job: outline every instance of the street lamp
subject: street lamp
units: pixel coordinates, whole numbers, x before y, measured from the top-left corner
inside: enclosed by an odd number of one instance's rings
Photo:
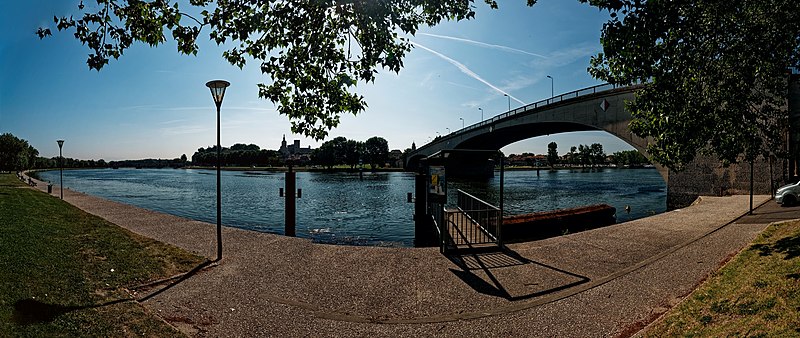
[[[462,128],[463,130],[465,126],[463,117],[458,118],[461,120],[462,124]]]
[[[554,97],[554,89],[553,91],[554,85],[554,80],[552,76],[548,75],[547,74],[547,78],[551,79],[551,98]]]
[[[447,135],[451,134],[450,133],[450,128],[448,127],[446,127],[447,131]]]
[[[217,109],[217,159],[216,168],[217,172],[216,193],[217,231],[217,261],[220,261],[222,257],[221,224],[221,164],[220,125],[220,110],[226,88],[231,84],[227,81],[223,80],[213,80],[206,83],[206,85],[210,90]]]
[[[479,107],[478,110],[482,111],[481,112],[481,122],[484,120],[483,115],[483,109]]]
[[[508,94],[504,94],[504,96],[508,98],[508,111],[512,110],[510,108],[510,96]]]
[[[64,140],[57,140],[57,141],[59,148],[59,152],[60,172],[60,197],[63,201],[63,162],[62,149],[64,142]]]

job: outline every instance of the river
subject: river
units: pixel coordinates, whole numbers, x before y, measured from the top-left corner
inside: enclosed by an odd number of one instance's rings
[[[412,217],[414,205],[406,202],[406,193],[414,191],[414,174],[398,172],[365,173],[362,181],[356,173],[298,172],[297,184],[302,190],[302,198],[297,199],[297,235],[322,243],[387,246],[413,246],[414,230]],[[622,222],[664,212],[666,208],[666,185],[655,169],[605,169],[596,170],[543,170],[513,171],[505,172],[504,202],[507,215],[604,203],[617,207],[617,221]],[[211,223],[216,223],[215,171],[192,169],[124,169],[64,170],[64,186],[77,191],[144,208]],[[279,188],[283,186],[284,174],[261,171],[222,171],[222,224],[244,229],[283,234],[284,202],[279,196]],[[450,192],[460,187],[492,203],[498,202],[499,174],[482,183],[450,181]],[[55,170],[38,173],[43,180],[59,184],[59,172]],[[624,210],[625,206],[631,206],[630,214]]]

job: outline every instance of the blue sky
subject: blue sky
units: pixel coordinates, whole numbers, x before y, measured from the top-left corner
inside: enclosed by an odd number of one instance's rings
[[[89,51],[68,33],[56,31],[51,18],[75,13],[78,1],[27,0],[7,3],[0,17],[0,108],[0,133],[8,132],[27,140],[45,157],[59,154],[55,139],[65,138],[64,156],[85,159],[175,158],[216,143],[216,111],[209,92],[204,85],[208,80],[222,78],[231,82],[222,107],[222,142],[225,147],[237,143],[255,143],[263,148],[277,149],[284,134],[289,142],[299,138],[303,146],[317,146],[321,143],[291,133],[288,118],[277,114],[273,103],[258,98],[256,84],[270,80],[259,72],[258,65],[248,65],[242,70],[227,63],[221,56],[224,48],[202,39],[198,56],[186,56],[178,53],[172,41],[155,48],[139,44],[99,72],[88,69],[85,62]],[[329,138],[341,136],[362,141],[376,135],[387,139],[391,149],[406,149],[414,142],[419,146],[431,138],[461,128],[461,117],[467,125],[478,122],[481,117],[480,106],[486,119],[507,111],[508,100],[502,93],[510,94],[512,108],[549,97],[552,75],[556,95],[601,83],[586,72],[590,57],[600,51],[599,34],[608,14],[577,1],[541,0],[531,9],[522,0],[501,2],[500,10],[493,10],[476,0],[477,14],[473,21],[447,22],[432,28],[426,27],[411,38],[417,47],[407,56],[400,74],[382,70],[374,84],[359,83],[358,92],[364,95],[369,105],[367,110],[357,116],[344,116],[339,127],[331,131]],[[572,145],[602,142],[607,153],[633,148],[603,131],[553,135],[521,141],[503,148],[507,154],[526,152],[545,153],[547,142],[556,141],[562,154]],[[40,41],[34,33],[39,26],[51,27],[54,36]]]

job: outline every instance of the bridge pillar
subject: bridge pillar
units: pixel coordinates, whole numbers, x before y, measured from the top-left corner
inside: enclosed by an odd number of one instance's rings
[[[451,160],[448,160],[445,169],[449,178],[480,179],[493,178],[496,161],[492,159],[488,159],[484,156],[478,156],[474,157],[466,156],[459,156]]]
[[[414,212],[415,236],[414,243],[415,247],[421,247],[436,246],[438,237],[433,225],[430,220],[431,220],[427,205],[427,199],[428,177],[426,174],[418,173],[415,176],[415,189]]]

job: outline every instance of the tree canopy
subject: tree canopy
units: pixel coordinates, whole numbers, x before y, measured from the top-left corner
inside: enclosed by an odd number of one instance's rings
[[[603,52],[592,59],[589,71],[594,77],[616,84],[643,84],[643,88],[636,93],[636,100],[627,105],[634,118],[630,126],[634,133],[649,139],[648,151],[654,160],[674,170],[679,170],[699,153],[715,155],[725,162],[735,163],[743,158],[750,161],[758,156],[778,152],[787,124],[785,111],[788,68],[800,66],[800,3],[796,0],[719,0],[703,1],[683,0],[661,1],[621,0],[580,0],[610,11],[611,19],[603,26],[602,37]]]
[[[34,165],[39,154],[38,150],[28,144],[26,140],[18,138],[10,133],[0,134],[0,171],[19,171],[32,168]]]
[[[188,4],[175,0],[95,0],[95,4],[86,5],[81,1],[78,8],[82,15],[78,17],[53,17],[58,29],[72,31],[76,39],[91,49],[87,61],[90,69],[100,70],[112,59],[117,59],[136,42],[155,46],[166,42],[168,32],[177,43],[178,51],[185,54],[196,54],[201,33],[205,33],[211,41],[229,48],[222,55],[228,62],[241,68],[251,59],[258,63],[261,71],[270,79],[259,85],[259,97],[270,100],[277,105],[279,113],[288,117],[292,124],[292,132],[323,140],[330,129],[338,125],[342,114],[359,114],[367,105],[365,98],[354,91],[357,82],[372,82],[379,68],[399,72],[403,65],[403,58],[413,45],[399,33],[414,34],[421,25],[433,26],[444,20],[461,20],[474,18],[474,0],[417,0],[395,1],[353,0],[276,0],[254,1],[220,0],[189,0]],[[37,33],[41,39],[52,34],[48,28],[39,28]],[[483,0],[492,7],[497,8],[495,0]],[[526,0],[531,7],[537,0]]]
[[[551,142],[548,144],[547,159],[548,162],[551,167],[558,163],[558,157],[559,159],[557,148],[557,143],[555,142]]]

